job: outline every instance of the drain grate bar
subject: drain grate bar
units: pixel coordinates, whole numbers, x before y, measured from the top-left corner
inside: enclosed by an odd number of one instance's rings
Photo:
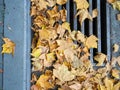
[[[110,34],[110,7],[108,3],[106,3],[106,18],[107,24],[106,25],[107,29],[106,27],[107,34],[106,32],[107,36],[107,57],[109,62],[111,58],[111,47]]]

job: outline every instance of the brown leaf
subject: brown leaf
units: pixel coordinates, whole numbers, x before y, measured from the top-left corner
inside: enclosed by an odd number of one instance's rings
[[[65,8],[62,10],[60,10],[60,13],[61,19],[64,23],[65,22],[67,17],[67,10]]]
[[[120,90],[120,82],[119,82],[115,84],[113,88],[113,90]]]
[[[112,79],[109,79],[107,76],[104,80],[105,85],[107,89],[105,90],[113,90],[113,83],[114,83]]]
[[[119,49],[119,45],[115,44],[114,43],[113,48],[114,52],[117,52]]]
[[[32,16],[37,14],[36,6],[32,6],[31,9],[30,15]]]
[[[94,55],[95,62],[96,60],[98,62],[96,66],[102,66],[104,62],[106,59],[106,55],[102,53],[98,53],[95,57]]]
[[[98,38],[93,35],[89,36],[86,40],[86,41],[85,45],[89,48],[97,48],[97,42]]]
[[[66,0],[57,0],[57,4],[59,5],[63,5],[68,1]]]
[[[37,87],[39,86],[33,85],[32,85],[30,90],[41,90]]]
[[[68,72],[68,67],[64,65],[61,65],[58,69],[54,69],[53,71],[53,75],[57,78],[62,82],[69,81],[73,80],[75,78],[75,74],[74,76],[69,70]]]
[[[2,49],[3,48],[1,53],[5,53],[14,55],[15,47],[15,43],[8,38],[3,38],[3,39],[5,43],[5,44],[2,45]]]
[[[98,10],[96,9],[95,8],[92,12],[92,18],[96,18],[98,15]]]
[[[87,9],[89,6],[89,2],[88,4],[87,0],[73,0],[75,1],[77,6],[77,10],[80,9]]]
[[[79,10],[76,15],[77,17],[79,14],[79,20],[81,27],[83,22],[83,21],[88,18],[88,19],[92,21],[92,18],[88,11],[89,10],[83,9],[81,10]]]

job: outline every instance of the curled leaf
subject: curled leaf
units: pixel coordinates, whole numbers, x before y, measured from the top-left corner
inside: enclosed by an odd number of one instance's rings
[[[96,18],[98,15],[98,10],[96,9],[95,8],[92,12],[92,18]]]
[[[113,48],[114,52],[117,52],[119,49],[119,45],[115,44],[114,43]]]
[[[103,64],[106,59],[106,55],[102,53],[98,53],[98,55],[94,56],[95,61],[97,61],[98,62],[96,66],[100,66],[103,65]]]

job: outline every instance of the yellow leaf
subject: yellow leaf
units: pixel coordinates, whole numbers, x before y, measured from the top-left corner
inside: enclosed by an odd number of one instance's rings
[[[60,5],[62,5],[66,3],[68,1],[66,0],[57,0],[57,4]]]
[[[49,53],[46,55],[48,63],[49,62],[53,62],[55,59],[55,55],[52,51],[52,53]]]
[[[120,90],[120,82],[118,82],[118,83],[114,85],[113,90]]]
[[[100,85],[100,90],[106,90],[106,87],[102,85]]]
[[[107,0],[108,3],[113,3],[117,0]]]
[[[84,43],[86,39],[84,34],[83,34],[79,31],[77,31],[76,38],[77,40],[83,42]]]
[[[112,3],[114,9],[116,9],[120,11],[120,1],[115,1],[117,2]]]
[[[31,54],[33,57],[37,58],[41,55],[42,51],[42,49],[41,48],[35,49],[37,48],[34,48]]]
[[[96,66],[100,66],[103,65],[103,64],[106,59],[106,55],[102,53],[98,53],[98,55],[94,56],[95,61],[97,61],[98,62]]]
[[[114,43],[113,48],[114,52],[117,52],[119,49],[119,45],[115,44]]]
[[[83,22],[83,21],[88,18],[88,19],[92,21],[92,18],[88,11],[89,10],[83,9],[81,10],[79,10],[76,15],[77,17],[79,14],[79,20],[81,27]]]
[[[113,90],[113,85],[114,81],[112,79],[108,79],[108,78],[107,76],[104,80],[105,85],[107,89],[105,90]]]
[[[52,7],[56,4],[56,0],[47,0],[48,4],[48,6]]]
[[[96,18],[98,15],[98,10],[96,9],[95,8],[92,12],[92,18]]]
[[[65,9],[61,10],[60,9],[60,13],[61,19],[64,23],[65,22],[67,17],[67,10]]]
[[[54,87],[52,86],[54,86],[52,82],[49,81],[51,77],[47,75],[41,75],[37,81],[36,84],[38,86],[44,88],[44,90],[48,90],[49,89]]]
[[[68,67],[64,65],[61,65],[61,67],[60,65],[58,69],[54,69],[53,71],[53,75],[58,78],[61,82],[70,81],[74,79],[75,78],[75,74],[74,76],[69,70],[68,72]]]
[[[89,36],[86,40],[86,43],[85,43],[88,48],[97,48],[97,42],[98,38],[93,35]]]
[[[73,0],[75,1],[77,6],[77,10],[80,9],[87,9],[89,6],[89,2],[88,4],[87,0]]]
[[[66,22],[65,22],[63,23],[62,24],[62,28],[67,29],[65,30],[71,31],[70,27],[70,23]]]
[[[44,39],[46,40],[49,39],[50,32],[48,30],[44,29],[43,29],[39,31],[39,35],[41,40],[45,40]]]
[[[120,71],[116,69],[112,69],[112,76],[118,79],[119,79],[119,77]]]
[[[39,0],[38,6],[39,4],[39,10],[47,9],[48,4],[49,6],[48,2],[47,2],[44,0]]]
[[[3,48],[1,53],[5,53],[14,55],[15,47],[15,43],[8,38],[3,38],[3,39],[5,43],[5,44],[2,45],[2,49]]]

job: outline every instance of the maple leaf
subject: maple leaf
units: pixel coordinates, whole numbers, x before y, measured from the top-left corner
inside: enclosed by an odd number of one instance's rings
[[[96,18],[98,15],[98,10],[96,9],[95,8],[92,12],[92,18]]]
[[[85,45],[89,48],[97,48],[97,42],[98,38],[93,35],[89,36],[86,40]]]
[[[88,19],[92,21],[92,18],[88,11],[89,10],[83,9],[81,10],[79,10],[76,15],[76,17],[79,16],[79,20],[81,27],[83,22],[83,21],[88,18]]]
[[[44,75],[44,74],[40,76],[36,83],[36,85],[45,89],[46,90],[52,88],[54,87],[52,86],[54,86],[52,82],[49,81],[51,77],[52,76],[46,75]]]
[[[15,47],[15,43],[8,38],[3,38],[3,39],[5,43],[5,44],[2,45],[2,49],[3,48],[1,53],[5,53],[14,55]]]
[[[89,2],[88,4],[87,0],[74,0],[77,6],[77,10],[80,9],[87,9],[89,6]]]
[[[68,1],[66,0],[57,0],[57,4],[59,5],[63,5]]]
[[[94,55],[95,62],[96,60],[98,62],[96,66],[100,66],[103,65],[103,64],[106,59],[106,55],[102,53],[98,53],[95,57]]]
[[[62,82],[69,81],[73,80],[75,78],[75,74],[74,76],[69,70],[68,72],[68,67],[64,65],[61,65],[61,67],[60,65],[58,69],[54,69],[53,71],[53,75],[57,78]]]

